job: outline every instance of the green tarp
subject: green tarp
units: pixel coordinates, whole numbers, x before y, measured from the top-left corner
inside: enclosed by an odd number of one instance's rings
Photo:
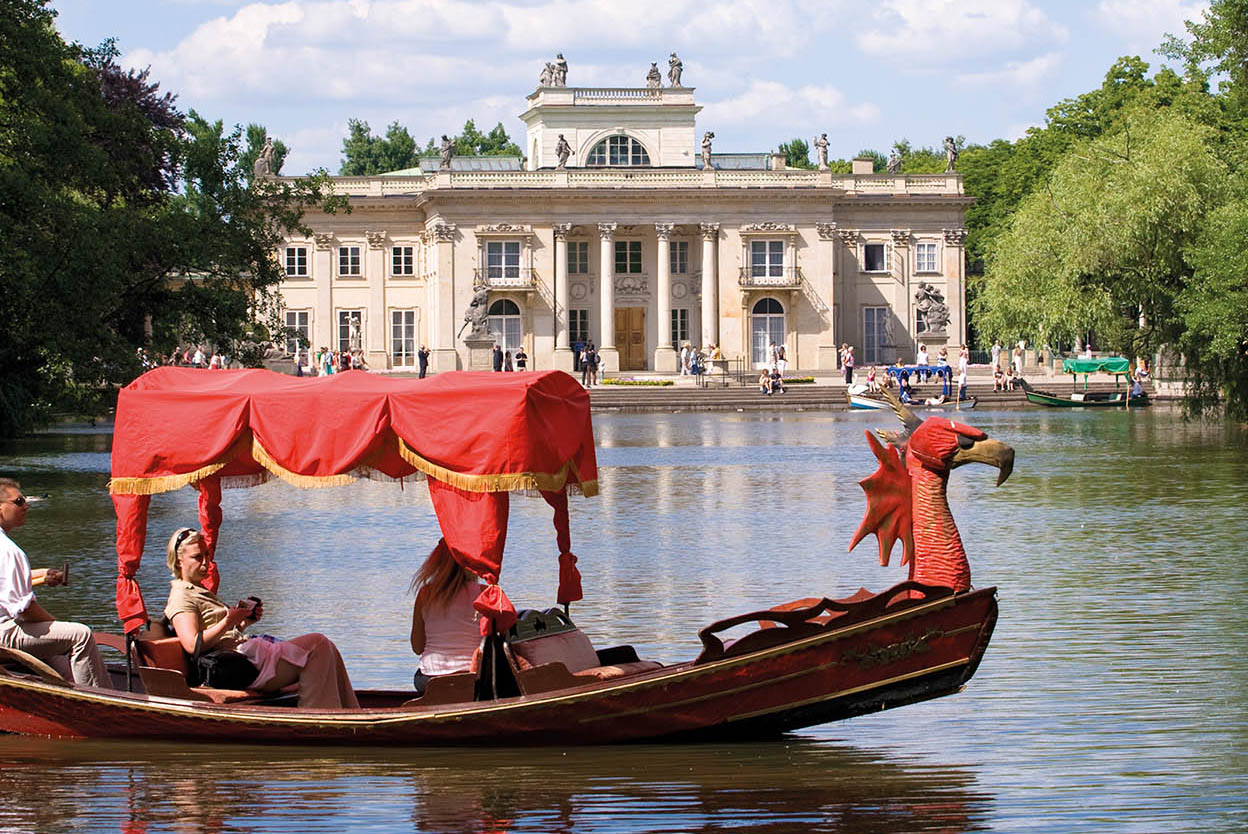
[[[1084,358],[1063,360],[1062,369],[1064,373],[1075,374],[1085,374],[1102,372],[1112,374],[1128,374],[1130,370],[1130,362],[1127,358],[1119,357],[1106,357],[1089,359]]]

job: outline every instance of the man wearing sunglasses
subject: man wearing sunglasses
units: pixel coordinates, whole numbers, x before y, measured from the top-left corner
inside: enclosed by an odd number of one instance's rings
[[[33,577],[42,575],[45,584],[54,585],[62,581],[61,571],[31,571],[25,552],[9,538],[9,533],[24,524],[29,504],[17,481],[0,477],[0,646],[24,651],[45,661],[68,679],[79,685],[102,687],[111,683],[91,630],[78,623],[58,621],[36,601],[32,587]]]

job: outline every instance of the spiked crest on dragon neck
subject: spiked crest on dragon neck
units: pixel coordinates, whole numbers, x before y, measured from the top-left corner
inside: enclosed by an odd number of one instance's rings
[[[968,463],[982,463],[998,467],[997,485],[1003,484],[1013,470],[1014,449],[975,428],[939,416],[921,420],[886,389],[885,394],[904,427],[901,432],[878,432],[888,445],[883,445],[869,432],[865,435],[880,466],[874,474],[860,482],[867,496],[867,511],[849,546],[851,550],[869,533],[876,533],[881,565],[888,565],[892,549],[899,539],[903,545],[902,564],[910,564],[909,579],[920,583],[953,588],[956,593],[971,589],[971,575],[967,556],[947,502],[946,489],[950,470]]]

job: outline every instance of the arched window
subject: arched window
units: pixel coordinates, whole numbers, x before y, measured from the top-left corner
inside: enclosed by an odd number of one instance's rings
[[[751,360],[755,367],[762,367],[771,364],[770,346],[773,342],[778,345],[785,345],[785,311],[783,306],[777,299],[766,297],[756,301],[751,310]]]
[[[594,146],[588,155],[586,165],[591,167],[614,166],[647,166],[651,165],[648,153],[640,142],[627,135],[620,134],[608,137]]]
[[[492,303],[488,311],[487,326],[492,338],[505,350],[514,353],[521,346],[522,336],[520,310],[517,304],[509,299],[501,299]]]

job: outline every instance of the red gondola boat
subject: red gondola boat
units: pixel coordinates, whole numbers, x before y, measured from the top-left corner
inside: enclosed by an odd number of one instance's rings
[[[943,496],[949,470],[970,461],[996,465],[1004,482],[1013,465],[1013,450],[973,429],[939,417],[922,422],[896,403],[907,429],[884,447],[868,435],[881,467],[864,482],[869,510],[853,541],[877,533],[882,563],[901,539],[911,579],[878,595],[862,591],[848,599],[810,598],[722,620],[703,629],[697,658],[669,666],[642,661],[629,646],[598,650],[588,662],[565,647],[589,644],[560,609],[518,614],[498,584],[510,491],[539,491],[553,509],[560,566],[559,603],[566,605],[582,596],[566,511],[569,491],[596,495],[597,477],[588,394],[565,372],[517,374],[453,373],[422,380],[384,379],[357,371],[321,379],[299,379],[261,371],[213,372],[161,367],[122,390],[117,409],[110,486],[118,518],[117,608],[128,638],[102,641],[121,649],[136,669],[114,689],[73,686],[35,658],[0,649],[0,730],[33,735],[286,743],[420,745],[570,744],[761,737],[957,692],[972,676],[989,642],[998,612],[994,588],[971,590],[965,556]],[[485,631],[481,672],[435,678],[422,698],[406,691],[359,690],[360,709],[314,710],[262,699],[257,693],[189,688],[177,662],[163,662],[136,579],[151,495],[188,486],[198,489],[200,522],[212,554],[221,522],[221,487],[254,485],[276,476],[298,487],[343,486],[358,477],[425,478],[451,554],[490,585],[476,603]],[[756,625],[736,641],[724,641],[722,631]]]

